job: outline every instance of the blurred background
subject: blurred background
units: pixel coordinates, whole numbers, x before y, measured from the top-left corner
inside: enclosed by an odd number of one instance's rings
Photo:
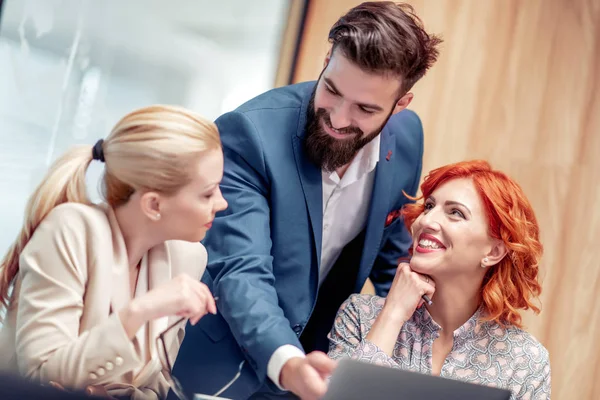
[[[156,103],[176,104],[188,107],[212,119],[276,85],[288,84],[298,35],[294,30],[299,28],[305,4],[295,0],[222,0],[2,0],[0,21],[0,200],[0,251],[5,252],[21,225],[26,199],[54,159],[72,145],[80,143],[92,144],[108,134],[119,118],[136,108]],[[92,162],[89,175],[91,189],[97,189],[102,166]],[[98,190],[89,193],[93,199],[99,199]]]
[[[424,174],[435,167],[460,160],[482,158],[517,179],[533,204],[541,227],[545,253],[542,263],[542,314],[525,316],[527,328],[549,349],[552,365],[553,399],[600,399],[600,254],[595,240],[600,238],[600,0],[412,0],[413,5],[428,31],[442,35],[445,40],[438,63],[414,88],[415,99],[411,107],[421,116],[425,130]],[[212,119],[271,87],[318,78],[328,46],[327,33],[332,24],[348,9],[361,2],[353,0],[218,0],[126,0],[4,0],[0,20],[0,222],[0,252],[5,250],[20,228],[25,200],[52,160],[72,143],[92,143],[106,135],[118,118],[134,108],[156,102],[186,105]],[[90,179],[96,179],[99,173],[93,164]]]

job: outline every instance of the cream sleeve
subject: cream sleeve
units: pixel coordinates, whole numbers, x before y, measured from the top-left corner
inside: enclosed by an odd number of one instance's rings
[[[80,333],[80,320],[83,315],[87,276],[87,264],[90,260],[88,250],[94,243],[90,221],[86,221],[85,214],[59,205],[39,226],[20,257],[20,286],[16,326],[16,351],[18,368],[23,375],[43,383],[54,381],[68,388],[83,388],[89,385],[103,384],[143,364],[125,332],[117,313],[112,315],[88,331]]]

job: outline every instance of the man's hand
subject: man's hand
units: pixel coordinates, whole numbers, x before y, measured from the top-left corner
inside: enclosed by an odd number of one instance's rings
[[[320,398],[325,395],[327,388],[326,380],[337,366],[337,362],[329,358],[325,353],[317,351],[313,351],[304,358],[296,357],[291,359],[284,364],[280,376],[280,384],[286,389],[292,392],[304,400],[315,400]]]

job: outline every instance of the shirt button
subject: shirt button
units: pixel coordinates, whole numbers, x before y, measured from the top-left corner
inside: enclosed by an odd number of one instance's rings
[[[292,329],[294,329],[292,330],[296,333],[297,337],[298,335],[299,337],[302,331],[302,326],[298,324],[294,325]]]
[[[325,229],[323,230],[328,230],[329,226],[328,224],[325,224],[323,228]]]
[[[121,366],[123,363],[123,359],[120,357],[118,355],[115,359],[115,365],[117,366]]]
[[[107,362],[105,365],[106,370],[110,371],[113,370],[114,366],[114,364],[110,362]]]
[[[104,376],[106,372],[104,368],[100,367],[96,372],[98,376],[102,377],[103,376]]]
[[[95,380],[98,378],[96,374],[92,373],[90,373],[89,376],[90,379]]]

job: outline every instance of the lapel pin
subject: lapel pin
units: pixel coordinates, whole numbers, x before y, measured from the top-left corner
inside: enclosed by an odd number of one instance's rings
[[[392,150],[388,151],[386,158],[387,161],[389,161],[392,155],[392,151],[390,151]]]

